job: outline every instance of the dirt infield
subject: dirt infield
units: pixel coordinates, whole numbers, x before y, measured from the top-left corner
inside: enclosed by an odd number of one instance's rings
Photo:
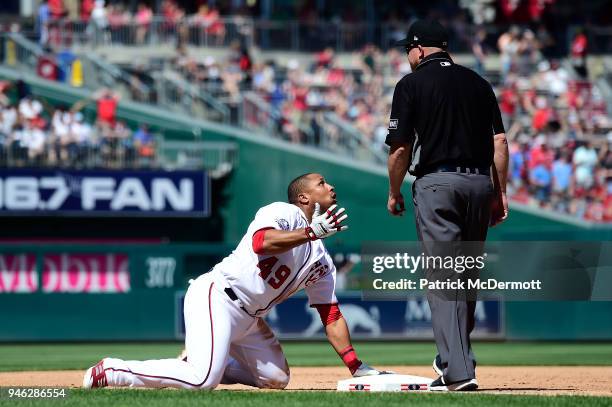
[[[477,372],[481,390],[488,393],[509,394],[568,395],[583,395],[612,396],[610,381],[612,374],[612,367],[588,367],[584,366],[568,367],[503,367],[485,366],[478,368]],[[62,387],[80,387],[84,371],[35,371],[33,372],[0,372],[0,386],[39,386]],[[296,367],[291,369],[291,379],[288,390],[334,390],[338,379],[348,378],[346,369],[342,367]],[[380,366],[382,368],[405,374],[433,377],[433,373],[430,367],[414,366]],[[221,385],[220,389],[253,389],[249,387],[236,385],[228,386]]]

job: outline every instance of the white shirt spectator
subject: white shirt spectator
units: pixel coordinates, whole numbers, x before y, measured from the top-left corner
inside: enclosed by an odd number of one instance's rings
[[[569,75],[565,70],[561,68],[553,69],[548,71],[543,75],[543,79],[545,83],[548,90],[553,94],[557,96],[561,95],[567,91],[567,84],[569,80]]]
[[[38,100],[27,98],[23,98],[19,104],[19,112],[22,117],[27,120],[33,119],[39,116],[43,109],[42,105]]]
[[[52,121],[52,125],[53,131],[56,137],[63,140],[67,138],[70,134],[70,125],[72,121],[72,115],[68,112],[56,111],[53,116]]]
[[[78,144],[85,145],[91,143],[93,130],[89,124],[82,121],[82,114],[79,118],[80,113],[76,113],[74,122],[70,126],[70,130]]]
[[[598,161],[597,153],[592,147],[584,146],[580,146],[575,151],[573,157],[573,162],[576,168],[575,176],[577,184],[585,188],[590,188],[593,184],[594,180],[593,175],[593,171]]]
[[[102,28],[106,28],[108,20],[107,19],[107,12],[104,6],[104,0],[95,0],[94,7],[91,13],[91,19],[93,20],[97,27]]]
[[[17,110],[13,107],[8,107],[3,109],[1,113],[0,127],[0,131],[7,135],[11,134],[12,130],[17,121]]]
[[[26,126],[21,133],[21,143],[22,147],[26,147],[31,151],[35,151],[39,152],[43,150],[45,142],[45,136],[44,132],[40,129]]]

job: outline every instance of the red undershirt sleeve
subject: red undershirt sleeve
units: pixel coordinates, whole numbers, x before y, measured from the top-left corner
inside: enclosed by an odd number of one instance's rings
[[[328,325],[331,323],[336,321],[342,317],[341,312],[337,304],[318,304],[314,305],[319,313],[322,322],[324,326]]]
[[[255,232],[252,237],[252,247],[254,252],[259,255],[263,255],[263,246],[265,237],[265,233],[267,230],[274,229],[270,227],[267,228],[263,228]]]

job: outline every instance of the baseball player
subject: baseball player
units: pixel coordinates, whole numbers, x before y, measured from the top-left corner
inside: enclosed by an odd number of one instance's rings
[[[289,184],[288,191],[289,203],[275,202],[260,209],[236,249],[209,272],[202,275],[190,284],[185,297],[184,306],[186,358],[142,361],[127,361],[106,357],[85,372],[83,387],[88,388],[111,386],[152,387],[169,387],[189,389],[214,389],[219,383],[228,384],[239,383],[261,388],[284,389],[287,385],[290,377],[288,365],[279,342],[263,318],[273,306],[283,301],[301,289],[305,289],[311,306],[319,311],[329,341],[355,378],[382,373],[359,360],[351,344],[348,328],[338,307],[335,291],[336,269],[322,240],[348,227],[342,223],[347,217],[343,208],[337,210],[335,189],[320,174],[309,173],[298,177]]]

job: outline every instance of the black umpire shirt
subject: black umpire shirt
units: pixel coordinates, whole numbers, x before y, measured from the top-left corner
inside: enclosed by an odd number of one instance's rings
[[[395,142],[404,142],[412,145],[412,160],[409,172],[414,175],[419,176],[442,165],[489,168],[493,161],[493,135],[504,132],[500,110],[494,93],[489,83],[472,70],[454,63],[447,52],[437,52],[424,58],[414,71],[401,79],[396,86],[394,93],[386,143],[390,145]]]

